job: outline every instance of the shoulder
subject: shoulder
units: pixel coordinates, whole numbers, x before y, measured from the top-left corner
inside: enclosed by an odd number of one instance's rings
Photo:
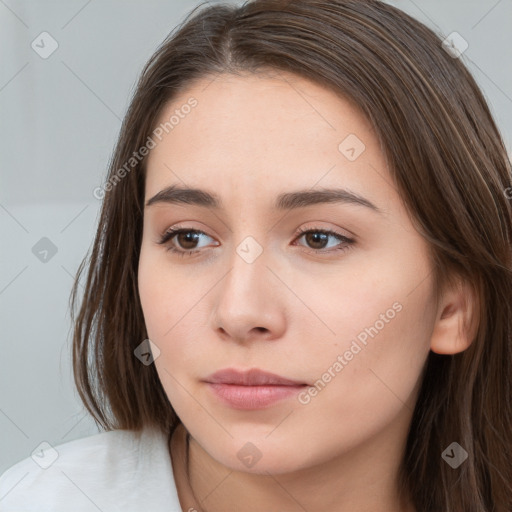
[[[111,512],[143,510],[181,512],[176,491],[166,436],[159,430],[146,428],[142,431],[120,430],[104,432],[56,446],[44,445],[30,456],[14,465],[0,476],[0,512],[27,512],[31,511],[66,512],[71,508],[76,512],[99,510]]]

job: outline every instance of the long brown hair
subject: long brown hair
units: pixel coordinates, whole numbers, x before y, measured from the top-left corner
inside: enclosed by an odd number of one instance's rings
[[[142,231],[146,158],[129,160],[146,144],[164,104],[197,79],[221,73],[259,72],[272,70],[292,72],[324,86],[354,102],[373,125],[388,160],[392,178],[420,234],[428,241],[437,293],[458,276],[476,289],[478,331],[469,349],[454,355],[429,354],[399,476],[402,491],[410,496],[418,512],[512,512],[512,263],[511,162],[483,95],[460,58],[455,58],[442,48],[442,37],[400,10],[376,0],[256,0],[240,5],[199,6],[170,34],[144,67],[126,116],[110,164],[108,181],[100,193],[103,200],[98,229],[92,250],[79,267],[70,302],[74,311],[80,276],[88,264],[85,290],[77,318],[74,313],[73,365],[76,385],[83,403],[102,429],[141,429],[150,424],[170,433],[180,423],[163,389],[153,364],[145,366],[134,356],[134,350],[147,336],[136,282]],[[468,453],[468,459],[455,470],[442,459],[442,451],[456,440]]]

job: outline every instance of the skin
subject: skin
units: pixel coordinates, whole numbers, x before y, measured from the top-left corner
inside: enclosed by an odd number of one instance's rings
[[[161,123],[193,96],[199,103],[151,150],[147,164],[145,201],[167,186],[177,184],[200,188],[220,196],[225,208],[218,210],[197,205],[156,203],[145,208],[138,283],[149,338],[161,351],[154,364],[171,403],[190,435],[190,483],[184,471],[184,436],[178,433],[172,449],[174,473],[183,510],[238,511],[414,511],[414,507],[398,498],[397,474],[428,350],[449,354],[467,349],[471,336],[459,330],[460,323],[472,310],[464,300],[465,288],[447,290],[437,307],[434,303],[433,275],[425,241],[414,228],[387,168],[385,156],[369,123],[353,104],[318,85],[289,73],[223,75],[201,79],[177,96],[161,111]],[[259,368],[313,386],[330,368],[335,377],[305,405],[295,395],[261,410],[239,411],[221,403],[202,380],[214,372],[226,368]],[[382,210],[382,215],[358,204],[318,204],[287,212],[273,210],[274,197],[286,191],[342,187],[364,196]],[[337,374],[331,368],[361,332],[373,325],[397,302],[402,307]],[[157,243],[164,231],[176,226],[205,231],[196,241],[177,236],[166,245],[199,252],[181,257]],[[298,229],[329,229],[357,240],[350,247],[332,235],[323,241],[297,233]],[[365,144],[365,150],[352,162],[337,147],[351,133]],[[235,250],[250,235],[264,250],[254,262],[248,264]],[[236,455],[248,441],[255,445],[262,458],[249,468]]]

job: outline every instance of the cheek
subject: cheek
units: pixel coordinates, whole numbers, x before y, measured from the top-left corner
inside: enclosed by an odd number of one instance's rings
[[[419,254],[415,264],[410,264],[410,251],[407,260],[394,257],[381,257],[378,263],[366,265],[364,274],[347,276],[333,279],[324,291],[324,306],[318,300],[312,308],[323,312],[322,319],[334,332],[316,339],[317,345],[309,344],[313,379],[315,383],[313,394],[303,395],[302,404],[311,410],[306,414],[313,422],[315,417],[324,418],[326,430],[339,427],[339,418],[350,417],[355,421],[343,424],[348,428],[354,427],[353,435],[357,435],[357,425],[372,425],[377,429],[390,420],[404,407],[413,409],[416,390],[429,349],[429,345],[435,314],[432,305],[433,292],[427,263]],[[303,338],[306,344],[312,334]]]
[[[186,292],[186,283],[177,282],[178,273],[169,271],[169,263],[166,257],[165,250],[157,250],[145,247],[143,243],[140,255],[138,273],[138,287],[141,304],[149,339],[155,342],[163,353],[165,348],[162,342],[174,334],[176,321],[186,314],[186,304],[191,294]]]
[[[190,293],[186,293],[185,283],[177,283],[175,276],[170,274],[168,266],[162,257],[151,250],[142,250],[139,263],[138,278],[139,293],[148,337],[160,349],[160,355],[154,362],[158,375],[163,387],[177,414],[181,417],[183,408],[187,411],[192,410],[193,414],[200,414],[199,410],[194,410],[194,402],[184,391],[183,385],[188,387],[183,374],[183,369],[189,369],[194,363],[192,355],[198,353],[198,348],[191,348],[191,338],[186,336],[184,329],[188,320],[187,312],[192,313],[190,304]]]
[[[151,252],[144,248],[144,242],[139,256],[138,279],[138,290],[148,336],[151,340],[156,339],[159,331],[159,327],[162,323],[165,306],[165,297],[162,297],[162,289],[159,285],[158,277],[159,273],[158,262],[155,262]]]
[[[303,432],[311,432],[314,439],[312,443],[325,457],[332,456],[333,451],[342,451],[376,437],[399,418],[413,412],[419,388],[422,371],[428,352],[428,335],[418,327],[421,320],[420,309],[409,300],[401,300],[403,308],[379,331],[369,329],[366,345],[356,337],[344,337],[338,342],[310,352],[310,365],[314,367],[312,386],[299,399],[298,409],[294,414],[296,421],[292,434],[283,431],[283,435],[295,435],[299,440]]]
[[[205,350],[200,341],[205,339],[204,335],[206,307],[205,293],[216,284],[212,276],[206,279],[195,279],[194,274],[189,271],[177,268],[173,269],[165,251],[142,248],[140,256],[138,274],[138,282],[139,294],[146,327],[149,339],[157,345],[162,355],[156,361],[157,369],[161,370],[165,367],[171,374],[183,373],[197,364],[198,356]]]

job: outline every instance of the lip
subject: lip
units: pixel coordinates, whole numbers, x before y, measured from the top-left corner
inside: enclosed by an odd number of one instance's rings
[[[228,368],[218,371],[204,379],[210,389],[219,400],[235,409],[250,410],[266,408],[281,400],[294,396],[307,385],[306,383],[285,378],[256,368],[244,371],[240,371]]]
[[[214,373],[205,379],[206,382],[213,383],[230,384],[234,385],[247,386],[273,385],[290,386],[304,385],[307,383],[285,378],[278,375],[255,368],[247,370],[241,371],[231,368],[227,368]]]

